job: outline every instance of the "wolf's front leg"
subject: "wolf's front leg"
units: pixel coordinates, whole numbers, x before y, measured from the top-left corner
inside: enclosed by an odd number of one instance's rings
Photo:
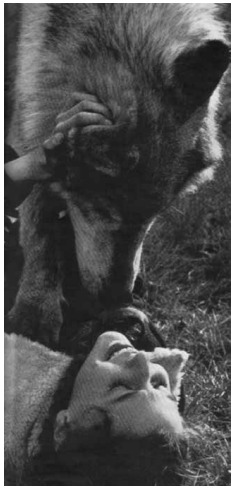
[[[31,339],[39,341],[48,346],[52,347],[57,344],[62,323],[62,316],[61,305],[62,297],[60,256],[59,247],[59,230],[58,217],[59,203],[56,197],[51,195],[48,184],[37,184],[31,193],[21,206],[20,211],[21,226],[20,233],[20,242],[23,249],[24,259],[24,265],[19,289],[14,306],[10,312],[9,316],[12,328],[16,333],[25,335]]]

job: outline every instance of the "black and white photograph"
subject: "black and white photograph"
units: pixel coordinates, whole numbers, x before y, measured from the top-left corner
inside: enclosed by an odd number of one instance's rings
[[[231,374],[231,169],[231,3],[47,3],[4,3],[4,410],[4,486],[231,486],[230,462]]]

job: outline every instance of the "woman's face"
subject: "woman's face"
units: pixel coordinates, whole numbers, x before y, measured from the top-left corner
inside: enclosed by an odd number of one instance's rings
[[[70,404],[65,416],[66,426],[70,428],[70,432],[76,432],[80,430],[91,431],[96,427],[102,425],[102,419],[106,413],[111,424],[111,435],[138,437],[145,436],[161,430],[167,433],[180,434],[183,430],[182,419],[178,411],[177,402],[177,395],[179,391],[178,377],[188,356],[185,352],[163,348],[156,348],[154,352],[149,353],[136,350],[124,335],[117,332],[106,332],[99,337],[94,347],[77,375]]]

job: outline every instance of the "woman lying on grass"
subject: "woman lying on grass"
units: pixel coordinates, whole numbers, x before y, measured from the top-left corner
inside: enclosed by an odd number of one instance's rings
[[[50,350],[21,336],[6,335],[5,348],[5,423],[5,474],[8,485],[180,485],[178,473],[183,450],[190,432],[178,409],[182,372],[188,357],[187,353],[181,350],[156,347],[152,352],[138,351],[124,334],[109,331],[100,335],[84,362],[84,354],[73,358]]]

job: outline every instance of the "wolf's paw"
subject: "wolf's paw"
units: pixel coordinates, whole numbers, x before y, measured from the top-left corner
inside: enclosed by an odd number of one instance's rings
[[[8,315],[12,332],[26,336],[33,341],[37,341],[51,348],[53,348],[57,346],[59,339],[60,330],[63,319],[60,304],[57,299],[52,301],[50,294],[48,299],[38,299],[31,302],[20,299],[18,300]]]

